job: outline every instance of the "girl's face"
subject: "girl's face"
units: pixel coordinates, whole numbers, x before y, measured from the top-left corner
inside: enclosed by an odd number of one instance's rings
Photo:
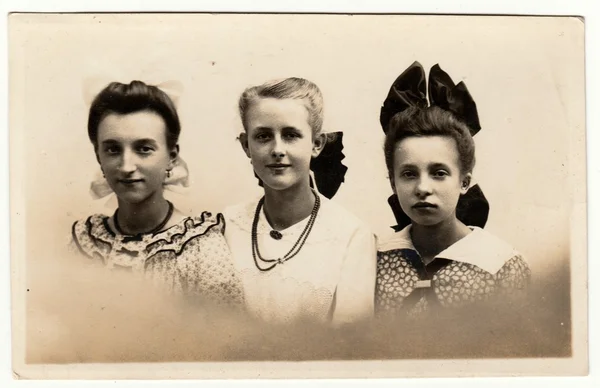
[[[260,98],[252,104],[246,112],[245,123],[246,132],[242,134],[240,138],[245,152],[251,160],[255,171],[266,187],[276,190],[284,190],[294,187],[309,186],[309,175],[311,158],[318,156],[324,144],[324,135],[313,136],[312,129],[308,122],[309,114],[302,100],[292,99]]]
[[[177,147],[171,150],[167,147],[166,138],[166,126],[162,117],[151,111],[141,111],[129,114],[109,114],[100,123],[98,129],[98,142],[97,157],[108,183],[120,200],[132,203],[138,203],[156,195],[162,195],[163,185],[167,171],[173,167],[172,163],[177,155]]]
[[[394,185],[401,207],[414,223],[429,226],[438,224],[452,218],[456,217],[455,212],[460,194],[466,193],[469,184],[471,173],[462,174],[460,170],[459,156],[455,140],[451,137],[439,136],[431,136],[427,137],[408,137],[397,143],[394,153]]]

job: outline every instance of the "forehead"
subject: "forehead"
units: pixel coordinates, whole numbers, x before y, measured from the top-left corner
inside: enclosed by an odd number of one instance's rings
[[[148,111],[141,111],[127,114],[110,113],[101,121],[98,127],[98,143],[108,140],[123,141],[134,141],[138,139],[152,139],[158,142],[166,142],[166,125],[161,116],[154,112]]]
[[[409,137],[404,139],[397,143],[394,152],[394,163],[396,166],[404,164],[410,164],[420,166],[426,166],[432,164],[443,164],[458,167],[459,163],[459,156],[456,142],[453,138],[444,136],[427,136],[425,137]]]
[[[301,99],[288,99],[266,98],[259,98],[252,103],[246,113],[246,122],[250,128],[261,126],[281,125],[292,126],[299,128],[308,126],[309,113],[305,101]]]

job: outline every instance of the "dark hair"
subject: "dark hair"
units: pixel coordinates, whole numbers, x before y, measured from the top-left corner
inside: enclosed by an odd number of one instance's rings
[[[169,148],[173,147],[177,144],[181,128],[179,118],[173,102],[168,95],[157,87],[148,85],[141,81],[134,80],[129,84],[124,84],[117,82],[113,82],[108,85],[96,96],[91,105],[89,113],[88,124],[88,136],[96,149],[97,145],[98,128],[101,121],[109,114],[127,114],[142,111],[148,111],[156,113],[162,117],[166,125],[166,141]]]
[[[405,138],[412,137],[442,136],[449,137],[454,139],[458,150],[460,169],[462,174],[472,172],[475,164],[475,147],[473,139],[467,126],[450,112],[442,109],[436,106],[425,108],[411,107],[393,116],[387,127],[384,149],[386,164],[390,179],[393,183],[394,177],[394,153],[396,145]]]

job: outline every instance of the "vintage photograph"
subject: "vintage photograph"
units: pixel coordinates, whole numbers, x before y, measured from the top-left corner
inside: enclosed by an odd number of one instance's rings
[[[13,370],[23,378],[228,378],[407,377],[583,375],[587,373],[587,232],[584,19],[576,17],[325,14],[163,13],[14,13],[9,16],[9,97]]]

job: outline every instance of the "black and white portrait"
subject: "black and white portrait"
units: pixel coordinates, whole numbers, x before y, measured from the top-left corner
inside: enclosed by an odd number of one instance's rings
[[[9,16],[11,241],[14,369],[30,378],[421,377],[583,374],[587,366],[587,229],[584,46],[584,21],[578,17],[212,13],[114,13],[14,14]]]

